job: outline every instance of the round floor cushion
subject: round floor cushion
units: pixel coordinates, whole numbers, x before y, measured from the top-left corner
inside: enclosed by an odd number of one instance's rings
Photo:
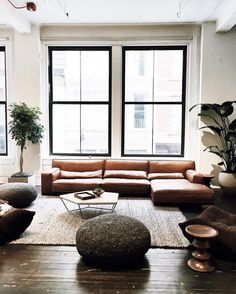
[[[82,256],[87,260],[91,262],[105,264],[120,264],[138,260],[139,258],[143,257],[150,247],[151,238],[150,233],[144,224],[136,219],[122,215],[112,214],[104,214],[106,215],[99,216],[87,221],[81,225],[76,234],[76,246],[79,253]]]
[[[4,184],[0,185],[0,199],[7,201],[8,201],[8,204],[16,208],[23,208],[29,206],[36,198],[38,194],[38,193],[37,189],[33,186],[29,184],[25,183],[6,183],[8,184]]]

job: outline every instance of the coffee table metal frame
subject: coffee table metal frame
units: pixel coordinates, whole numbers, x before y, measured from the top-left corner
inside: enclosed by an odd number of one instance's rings
[[[74,197],[74,193],[70,193],[61,195],[59,196],[61,200],[67,211],[71,214],[78,216],[78,211],[83,219],[84,217],[83,213],[82,211],[86,209],[95,209],[100,210],[109,211],[113,213],[116,207],[119,195],[118,193],[108,192],[104,192],[100,197],[84,200]],[[74,204],[78,205],[78,209],[69,209],[68,204],[67,206],[66,201],[70,202]],[[110,208],[100,207],[102,205],[108,205],[112,206]]]

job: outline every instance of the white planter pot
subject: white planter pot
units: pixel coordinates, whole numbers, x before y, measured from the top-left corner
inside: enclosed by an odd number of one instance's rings
[[[219,172],[219,183],[222,188],[228,192],[236,192],[236,173]]]

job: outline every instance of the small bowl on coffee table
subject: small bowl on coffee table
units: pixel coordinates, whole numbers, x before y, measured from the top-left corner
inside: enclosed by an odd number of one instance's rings
[[[94,193],[96,197],[100,197],[104,192],[105,191],[101,188],[96,188],[93,190],[93,194]]]

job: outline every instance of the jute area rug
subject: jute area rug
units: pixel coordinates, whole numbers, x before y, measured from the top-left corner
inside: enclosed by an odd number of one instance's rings
[[[59,245],[68,246],[75,245],[75,239],[76,233],[80,225],[89,218],[105,213],[100,210],[84,210],[83,214],[86,219],[82,219],[80,215],[73,215],[67,212],[62,202],[58,197],[44,196],[39,196],[32,206],[27,209],[36,211],[36,213],[31,224],[26,231],[22,234],[20,238],[15,241],[11,242],[11,244],[27,244],[50,245]],[[151,235],[151,247],[181,248],[185,248],[190,244],[183,235],[177,223],[187,220],[180,210],[176,207],[172,207],[154,206],[150,199],[136,198],[119,198],[118,203],[114,212],[115,213],[133,217],[144,223],[150,231]],[[70,204],[72,209],[78,208],[74,204]]]

